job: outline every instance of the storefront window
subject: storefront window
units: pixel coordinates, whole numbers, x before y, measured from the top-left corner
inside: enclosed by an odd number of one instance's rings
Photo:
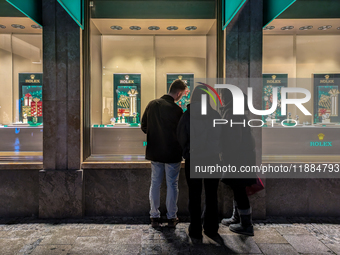
[[[4,17],[0,19],[0,81],[0,138],[2,142],[0,144],[0,160],[6,160],[42,161],[43,104],[42,91],[43,82],[42,75],[42,31],[41,27],[33,22],[28,18],[16,18]]]
[[[338,97],[340,82],[340,62],[339,55],[340,31],[338,19],[291,20],[287,19],[276,19],[264,30],[263,43],[263,70],[264,74],[263,97],[263,108],[270,107],[271,99],[271,89],[280,86],[303,88],[311,92],[311,99],[302,105],[311,113],[309,117],[296,107],[288,106],[287,113],[284,119],[290,118],[296,120],[298,124],[292,129],[283,128],[279,125],[269,126],[263,129],[263,158],[269,160],[311,162],[311,161],[326,162],[338,162],[339,158],[340,140],[338,136],[340,125]],[[300,98],[298,94],[293,94],[291,98]],[[324,142],[332,146],[323,146]]]
[[[160,97],[167,93],[172,82],[176,79],[181,79],[189,86],[183,98],[178,103],[184,111],[190,100],[190,90],[194,78],[216,78],[217,63],[216,58],[216,19],[198,19],[194,20],[170,19],[145,19],[141,20],[135,19],[91,19],[91,148],[92,156],[99,155],[113,156],[121,160],[143,160],[147,138],[140,128],[140,120],[148,103],[152,100]]]

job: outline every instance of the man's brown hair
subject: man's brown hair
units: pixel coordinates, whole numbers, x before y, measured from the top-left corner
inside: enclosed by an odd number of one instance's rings
[[[176,93],[186,90],[187,86],[182,80],[178,79],[174,81],[173,82],[170,87],[169,91],[170,95],[172,93]]]

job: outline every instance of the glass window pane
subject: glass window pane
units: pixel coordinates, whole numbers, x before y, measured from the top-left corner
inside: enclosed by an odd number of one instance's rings
[[[1,18],[0,21],[5,24],[6,28],[1,30],[0,39],[0,110],[0,138],[2,141],[0,144],[0,161],[42,161],[43,113],[43,107],[42,88],[43,84],[42,73],[42,29],[32,27],[33,23],[29,18],[20,18],[24,28],[15,28],[10,25],[13,23],[13,18]]]
[[[188,85],[188,89],[182,99],[177,103],[185,111],[187,105],[190,101],[190,87],[194,78],[216,77],[216,20],[176,20],[177,30],[167,29],[166,22],[174,22],[174,20],[113,20],[91,19],[91,26],[91,150],[92,156],[105,155],[110,155],[111,159],[124,160],[144,160],[146,137],[140,128],[140,121],[145,109],[149,102],[168,93],[169,87],[174,80],[181,79]],[[140,29],[131,28],[132,23],[141,23]],[[184,28],[189,27],[189,22],[195,29],[190,30]],[[156,30],[152,24],[158,25]]]
[[[282,162],[288,161],[309,162],[338,162],[339,158],[340,141],[337,134],[340,124],[338,97],[340,82],[340,69],[339,48],[340,38],[338,26],[339,19],[327,19],[327,26],[321,29],[326,21],[321,19],[309,20],[284,20],[276,19],[270,25],[271,29],[264,30],[263,43],[263,68],[264,76],[263,101],[266,97],[266,76],[275,77],[277,81],[281,75],[285,75],[288,81],[288,88],[302,88],[308,90],[311,94],[311,99],[302,105],[313,115],[307,116],[297,107],[288,105],[287,114],[284,118],[290,117],[299,123],[292,129],[282,128],[277,124],[263,128],[263,159],[269,162],[273,161]],[[303,98],[302,94],[292,93],[289,98]],[[284,23],[291,25],[285,30],[281,29]]]

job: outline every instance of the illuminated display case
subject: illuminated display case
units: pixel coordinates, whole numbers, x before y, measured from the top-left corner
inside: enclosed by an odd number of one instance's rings
[[[216,19],[180,20],[155,19],[145,20],[91,19],[91,102],[90,107],[91,139],[91,155],[112,155],[124,161],[131,156],[139,156],[144,159],[146,140],[146,136],[140,128],[141,119],[146,108],[150,101],[159,98],[168,93],[171,83],[175,80],[180,78],[186,82],[189,88],[183,97],[178,103],[185,111],[190,99],[190,89],[193,85],[191,79],[196,78],[216,77],[217,68],[216,51]],[[140,22],[141,30],[131,30],[129,26]],[[167,30],[169,22],[177,26],[179,30]],[[121,30],[110,29],[113,23],[120,26]],[[155,26],[159,26],[160,30],[149,30],[149,26]],[[195,25],[197,30],[188,30],[184,28]]]
[[[15,30],[9,25],[2,29],[0,36],[0,103],[0,161],[4,160],[29,161],[42,161],[43,134],[43,107],[42,88],[43,84],[42,67],[42,29],[36,29],[31,27],[32,21],[27,18],[22,18],[19,23],[24,25],[26,29]],[[9,24],[14,24],[18,22],[15,17],[2,18],[2,22]]]
[[[340,38],[337,19],[328,19],[326,23],[334,26],[329,30],[317,29],[323,26],[323,20],[315,19],[308,30],[299,29],[306,25],[305,20],[294,19],[290,20],[282,19],[276,19],[269,24],[273,29],[263,31],[263,73],[276,74],[276,81],[279,73],[288,75],[287,87],[307,89],[311,94],[311,100],[302,104],[312,115],[306,115],[298,108],[291,104],[287,105],[287,113],[291,113],[293,119],[299,118],[299,124],[295,128],[280,125],[268,126],[262,129],[262,157],[265,162],[339,162],[340,139],[338,134],[340,126],[339,107],[338,100],[340,71],[339,48]],[[303,93],[290,93],[287,98],[303,98]],[[288,22],[294,29],[289,30],[280,29]],[[323,146],[324,143],[332,146]],[[262,107],[266,110],[264,102]],[[264,89],[266,84],[262,84]]]

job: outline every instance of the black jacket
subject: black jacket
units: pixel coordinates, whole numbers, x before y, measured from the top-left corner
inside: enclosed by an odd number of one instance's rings
[[[189,159],[190,155],[190,103],[187,107],[187,111],[184,113],[179,122],[177,129],[177,134],[178,140],[182,148],[182,154],[184,159]]]
[[[180,145],[181,144],[183,152],[183,156],[186,160],[190,157],[190,153],[197,158],[202,159],[203,162],[207,159],[213,159],[215,164],[220,162],[216,162],[219,157],[221,150],[220,138],[222,129],[220,125],[213,127],[213,119],[221,119],[219,113],[208,106],[208,113],[205,117],[201,115],[201,106],[200,102],[194,102],[188,106],[187,111],[183,115],[179,123],[177,130],[177,134]],[[195,139],[190,140],[190,136]],[[190,144],[192,148],[190,150]]]
[[[158,99],[151,101],[147,106],[143,115],[141,123],[141,128],[144,133],[147,134],[146,159],[153,161],[164,163],[176,163],[182,161],[182,151],[179,142],[178,143],[176,132],[178,123],[183,113],[182,109],[175,103],[173,98],[169,95],[165,95]]]

